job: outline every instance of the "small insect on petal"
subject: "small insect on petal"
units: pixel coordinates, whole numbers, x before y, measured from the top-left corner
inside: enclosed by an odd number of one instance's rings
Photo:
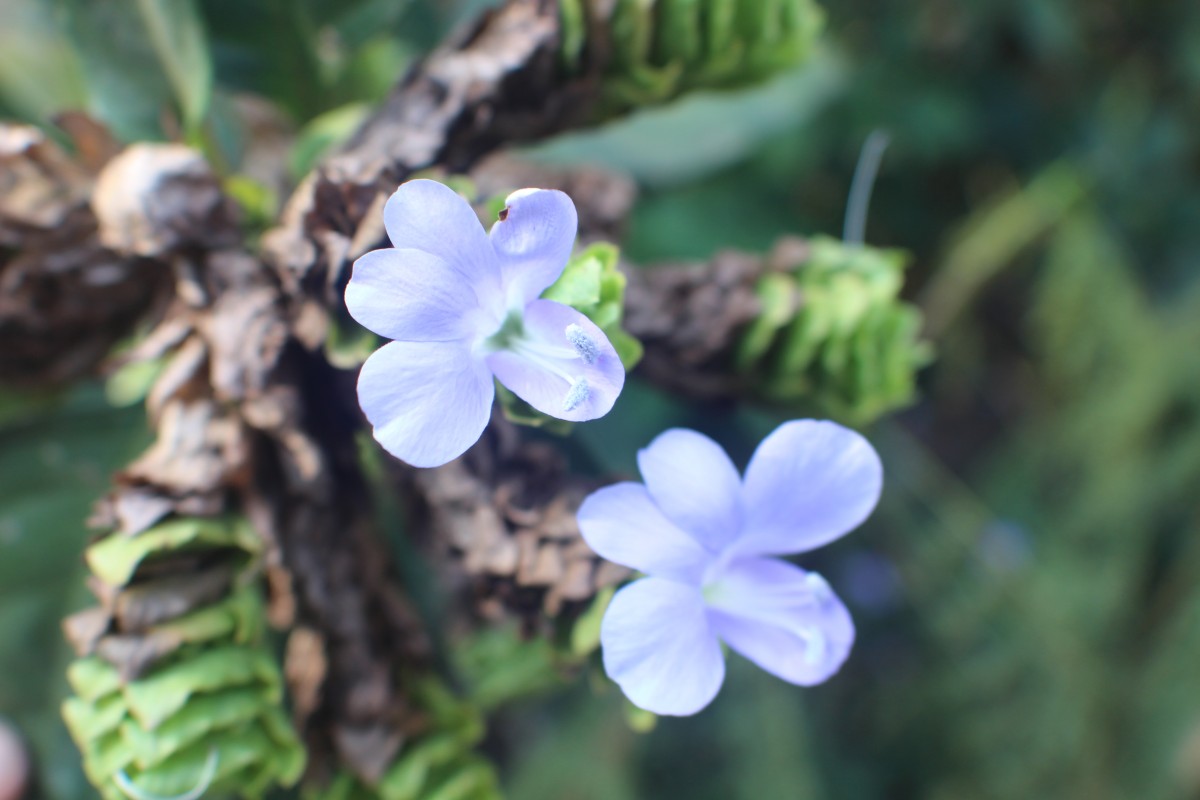
[[[594,364],[599,355],[599,348],[597,344],[585,331],[580,325],[573,323],[566,327],[565,332],[566,337],[575,349],[581,359],[588,365]]]

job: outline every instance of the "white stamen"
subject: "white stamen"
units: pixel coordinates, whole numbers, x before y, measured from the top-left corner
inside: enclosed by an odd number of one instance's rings
[[[590,397],[590,388],[586,378],[580,378],[577,382],[573,383],[564,400],[563,405],[564,411],[571,412]]]
[[[123,769],[112,778],[120,790],[133,800],[198,800],[210,787],[216,775],[218,763],[218,752],[216,748],[211,748],[209,752],[201,774],[195,786],[187,792],[170,798],[166,798],[144,791],[135,785]]]
[[[594,364],[599,354],[599,349],[596,343],[579,324],[572,323],[565,328],[565,335],[575,349],[581,359],[588,365]]]

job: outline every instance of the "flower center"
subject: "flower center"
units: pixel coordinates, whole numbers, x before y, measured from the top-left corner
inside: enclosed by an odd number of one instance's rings
[[[485,339],[483,345],[487,352],[507,351],[566,382],[568,388],[563,400],[563,410],[569,412],[574,410],[590,398],[591,388],[586,377],[573,375],[566,366],[575,359],[582,360],[587,365],[595,364],[600,352],[598,344],[580,325],[573,323],[565,327],[563,344],[537,340],[528,334],[521,311],[514,310],[509,312],[495,333]]]
[[[525,337],[523,314],[518,310],[512,310],[506,316],[497,330],[484,340],[484,347],[487,352],[494,352],[504,350],[511,350],[516,342]]]

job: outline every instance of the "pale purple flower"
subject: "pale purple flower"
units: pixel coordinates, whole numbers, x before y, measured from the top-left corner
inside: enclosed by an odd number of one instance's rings
[[[361,325],[393,341],[376,351],[363,365],[358,382],[359,401],[380,444],[394,456],[418,467],[438,466],[458,457],[477,440],[488,423],[494,396],[494,378],[539,411],[563,420],[585,421],[609,412],[624,383],[624,367],[605,334],[584,315],[565,305],[537,298],[561,275],[573,247],[578,219],[571,198],[557,190],[523,189],[510,195],[498,221],[487,234],[470,205],[450,188],[432,180],[414,180],[401,185],[384,206],[384,223],[393,248],[368,252],[357,260],[345,296],[348,311]]]
[[[604,669],[636,706],[663,715],[690,715],[705,707],[716,695],[726,674],[721,642],[783,680],[805,686],[821,683],[837,672],[849,653],[856,633],[849,612],[821,576],[771,556],[810,551],[841,537],[864,521],[877,503],[882,483],[882,466],[872,446],[860,435],[829,421],[801,420],[782,424],[757,447],[743,479],[721,447],[701,433],[683,429],[666,430],[637,455],[645,485],[628,481],[600,489],[584,500],[577,517],[585,541],[602,557],[648,575],[617,591],[601,623]]]

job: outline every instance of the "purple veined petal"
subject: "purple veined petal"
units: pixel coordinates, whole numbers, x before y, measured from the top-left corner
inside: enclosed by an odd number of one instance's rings
[[[645,448],[638,452],[638,466],[647,487],[655,502],[667,517],[713,552],[719,552],[739,534],[742,521],[742,483],[739,473],[722,448],[707,436],[688,429],[671,429],[659,435]]]
[[[490,234],[491,243],[499,259],[502,278],[510,304],[522,305],[535,299],[561,275],[573,249],[577,228],[577,212],[569,196],[558,190],[523,189],[509,195],[500,220],[493,225]]]
[[[459,274],[461,280],[472,286],[484,307],[493,302],[498,308],[498,318],[502,318],[504,303],[497,260],[484,229],[475,212],[467,201],[447,186],[433,180],[417,179],[402,184],[384,205],[384,221],[389,238],[395,248],[421,250],[440,258]]]
[[[470,322],[478,310],[478,302],[474,291],[446,261],[425,251],[409,249],[387,249],[368,252],[355,261],[352,276],[346,288],[345,297],[347,308],[356,321],[375,333],[388,338],[415,341],[443,341],[466,338],[471,335]]]
[[[821,576],[774,558],[746,558],[731,562],[705,591],[712,628],[730,647],[768,672],[788,682],[807,686],[822,683],[836,673],[849,655],[855,636],[853,620],[844,605]]]
[[[583,538],[596,553],[607,560],[651,575],[664,577],[699,586],[703,573],[714,557],[696,541],[664,516],[643,485],[629,481],[601,488],[585,498],[577,514],[577,520]]]
[[[477,441],[489,421],[494,392],[492,376],[483,363],[473,355],[465,344],[454,342],[412,342],[398,341],[387,344],[371,355],[363,365],[358,380],[359,403],[373,427],[373,436],[392,455],[414,466],[423,467],[439,466],[456,458]]]
[[[725,669],[723,656],[716,634],[710,629],[699,588],[651,577],[638,580],[616,592],[601,623],[601,640],[605,670],[634,705],[657,714],[683,716],[696,713],[713,701],[724,679]]]
[[[730,546],[740,554],[788,554],[809,551],[837,539],[864,522],[876,505],[882,488],[882,465],[873,447],[860,434],[829,421],[801,420],[784,423],[760,443],[745,472],[743,497],[747,514],[742,536]]]
[[[524,308],[524,337],[507,349],[487,355],[487,365],[505,386],[542,413],[567,421],[585,421],[604,416],[612,407],[624,384],[625,371],[616,352],[603,332],[583,314],[565,305],[546,300],[534,300]]]

